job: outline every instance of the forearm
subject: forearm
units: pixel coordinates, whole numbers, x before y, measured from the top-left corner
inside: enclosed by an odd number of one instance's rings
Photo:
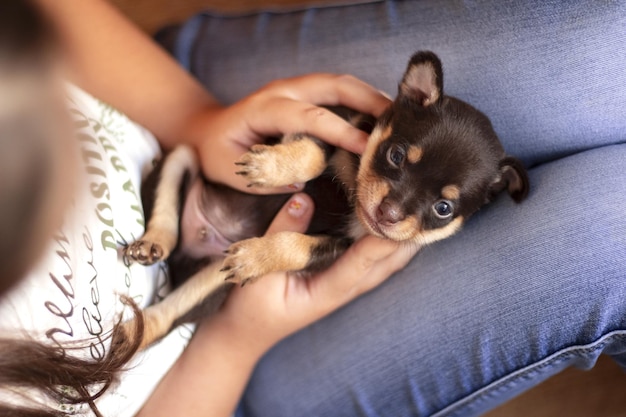
[[[102,0],[36,0],[51,19],[59,33],[64,59],[67,64],[70,80],[93,95],[115,107],[153,132],[165,147],[170,147],[181,141],[190,141],[198,139],[180,136],[192,135],[190,127],[199,115],[218,104],[202,86],[144,34],[136,28],[108,3]]]
[[[215,417],[232,415],[244,389],[257,362],[265,349],[236,337],[226,323],[214,320],[201,324],[184,353],[166,375],[138,415],[138,417],[149,416],[153,417],[164,416],[183,415],[191,417],[200,417],[211,416]]]

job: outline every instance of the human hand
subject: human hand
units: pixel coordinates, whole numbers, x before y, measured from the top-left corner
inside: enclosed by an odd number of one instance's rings
[[[351,76],[326,74],[312,74],[299,77],[275,81],[229,107],[208,109],[189,128],[188,136],[193,138],[199,153],[204,174],[209,179],[247,192],[266,193],[284,192],[286,190],[247,188],[247,180],[236,175],[235,161],[253,145],[261,142],[268,137],[278,137],[287,133],[306,132],[330,143],[356,153],[363,152],[367,135],[320,105],[342,105],[358,111],[378,117],[390,103],[389,99],[369,85]]]
[[[406,265],[420,247],[367,236],[356,243],[327,270],[316,275],[306,278],[290,273],[276,273],[270,274],[247,286],[235,288],[220,311],[212,320],[222,321],[221,326],[235,345],[242,349],[251,349],[253,354],[261,355],[278,341],[292,333],[321,318],[383,282],[393,273]],[[313,202],[306,194],[295,194],[279,213],[268,230],[267,234],[283,231],[305,232],[313,212]]]

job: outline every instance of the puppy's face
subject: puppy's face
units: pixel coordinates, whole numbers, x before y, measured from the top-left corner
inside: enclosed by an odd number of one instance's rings
[[[505,187],[517,202],[526,196],[528,185],[526,173],[518,161],[506,156],[488,119],[480,112],[462,101],[442,95],[443,77],[440,60],[433,53],[421,52],[413,56],[399,88],[398,98],[379,120],[371,135],[361,161],[357,178],[356,213],[362,225],[372,234],[398,241],[414,241],[420,244],[427,244],[447,237],[458,231],[464,221]]]

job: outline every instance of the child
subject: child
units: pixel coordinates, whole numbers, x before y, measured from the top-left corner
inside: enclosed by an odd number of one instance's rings
[[[234,174],[237,156],[265,136],[303,129],[356,152],[362,149],[366,135],[316,105],[343,104],[367,113],[380,114],[389,101],[379,91],[352,77],[316,74],[273,83],[228,108],[220,106],[201,86],[105,3],[97,0],[76,2],[36,1],[45,18],[26,0],[1,3],[3,40],[1,81],[6,104],[1,110],[3,172],[0,193],[2,212],[2,294],[0,301],[1,358],[0,363],[0,399],[3,415],[30,415],[99,414],[120,416],[142,414],[227,415],[232,412],[258,358],[280,339],[332,311],[377,284],[406,263],[413,253],[395,250],[397,245],[369,237],[358,243],[330,270],[305,282],[280,273],[249,290],[233,292],[222,310],[199,325],[190,341],[189,329],[179,329],[129,363],[137,347],[133,340],[120,341],[115,323],[164,296],[167,285],[166,272],[158,266],[150,268],[125,263],[118,249],[143,233],[144,220],[139,198],[141,178],[162,147],[168,148],[184,141],[198,150],[205,176],[245,190],[245,183]],[[284,206],[268,231],[305,230],[314,208],[308,196],[298,193]],[[127,113],[134,121],[95,98],[84,89]],[[133,121],[149,127],[151,134]]]

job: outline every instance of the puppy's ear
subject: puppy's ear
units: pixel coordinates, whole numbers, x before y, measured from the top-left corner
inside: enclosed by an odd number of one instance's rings
[[[493,197],[505,189],[516,203],[519,203],[527,197],[529,190],[529,181],[527,172],[522,163],[518,159],[511,157],[505,157],[500,163],[500,175],[497,181],[494,182],[491,187],[491,193]]]
[[[443,78],[442,65],[440,60],[433,52],[427,51],[420,51],[413,55],[409,62],[407,69],[399,86],[399,95],[416,101],[421,105],[425,107],[434,104],[442,98],[443,94]]]

